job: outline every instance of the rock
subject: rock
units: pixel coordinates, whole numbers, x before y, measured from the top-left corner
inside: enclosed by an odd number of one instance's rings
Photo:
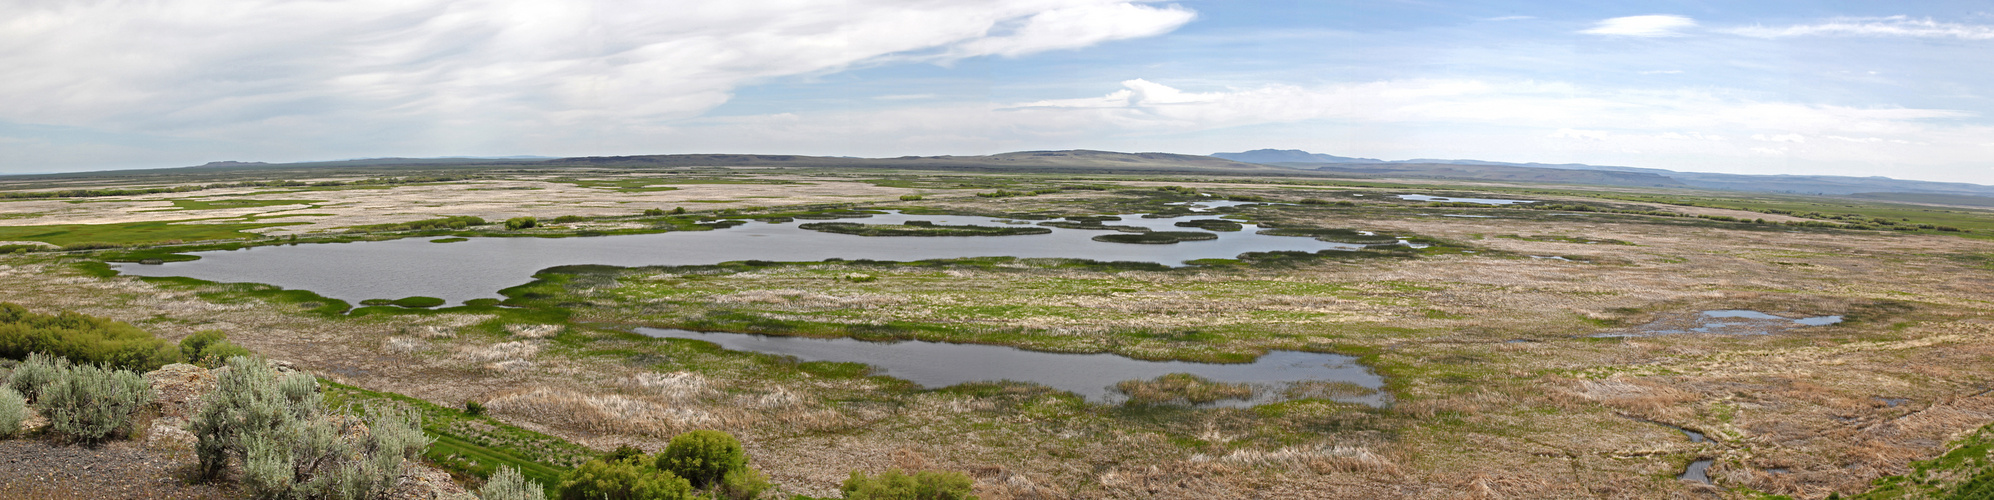
[[[190,419],[197,410],[202,397],[216,387],[216,375],[208,370],[189,364],[170,364],[144,375],[158,396],[162,420],[171,418]]]
[[[476,500],[475,496],[453,481],[448,473],[435,468],[411,462],[396,485],[382,497],[393,500]]]
[[[185,429],[189,422],[186,418],[176,417],[161,417],[154,420],[146,433],[145,446],[150,449],[165,451],[179,451],[192,452],[199,439]]]

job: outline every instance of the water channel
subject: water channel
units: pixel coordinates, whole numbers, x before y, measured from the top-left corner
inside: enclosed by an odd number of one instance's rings
[[[1120,381],[1151,378],[1174,373],[1188,373],[1219,382],[1252,384],[1257,390],[1253,399],[1220,401],[1217,406],[1244,406],[1286,399],[1283,392],[1296,382],[1344,382],[1363,389],[1364,394],[1343,394],[1328,399],[1382,407],[1389,397],[1380,391],[1385,380],[1357,363],[1352,356],[1292,351],[1272,351],[1251,363],[1225,364],[1138,360],[1111,354],[1072,354],[1040,352],[1002,346],[911,341],[884,343],[843,338],[829,339],[649,328],[638,328],[636,332],[653,337],[701,340],[714,343],[726,349],[792,356],[804,361],[860,362],[875,366],[883,374],[931,388],[944,387],[968,382],[1006,380],[1036,383],[1078,394],[1096,402],[1116,402],[1120,399],[1108,388]]]

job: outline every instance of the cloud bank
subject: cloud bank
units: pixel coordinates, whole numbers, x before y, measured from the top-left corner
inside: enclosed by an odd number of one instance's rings
[[[355,137],[472,147],[528,143],[554,144],[614,135],[641,137],[725,103],[737,87],[772,78],[820,73],[902,58],[938,62],[981,56],[1014,57],[1163,34],[1193,20],[1195,13],[1177,6],[1125,0],[978,0],[915,2],[889,0],[710,2],[487,0],[417,0],[326,2],[267,0],[165,0],[153,2],[0,0],[0,122],[206,139],[297,142]]]
[[[1860,17],[1838,18],[1819,23],[1776,27],[1757,26],[1725,29],[1728,33],[1761,38],[1778,38],[1808,36],[1852,36],[1885,37],[1950,38],[1966,40],[1994,40],[1994,26],[1939,22],[1928,18],[1916,19],[1901,15],[1886,17]]]

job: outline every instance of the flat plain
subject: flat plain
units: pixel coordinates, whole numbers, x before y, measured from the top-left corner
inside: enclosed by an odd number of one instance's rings
[[[1869,495],[1918,497],[1951,482],[1873,481],[1918,471],[1912,465],[1978,442],[1975,431],[1994,421],[1994,214],[1982,209],[1810,196],[1586,186],[1264,175],[1023,173],[822,168],[506,168],[431,172],[268,172],[235,186],[175,176],[0,183],[13,194],[93,188],[106,195],[0,200],[0,301],[118,318],[170,339],[217,328],[242,345],[368,394],[400,394],[450,409],[476,400],[501,421],[562,443],[516,441],[473,425],[446,431],[554,471],[579,454],[629,444],[653,450],[679,431],[712,427],[740,436],[761,468],[786,492],[829,495],[852,469],[931,468],[971,472],[982,498],[1645,498]],[[675,267],[564,266],[506,291],[504,304],[369,308],[267,286],[117,275],[105,262],[165,259],[193,250],[417,237],[603,237],[655,231],[728,231],[720,221],[828,218],[881,209],[1008,218],[1027,223],[1124,212],[1214,218],[1314,234],[1389,235],[1418,245],[1213,259],[1183,266],[981,256],[927,261],[732,262]],[[790,335],[991,344],[1054,352],[1116,354],[1141,359],[1242,363],[1274,349],[1350,354],[1386,380],[1381,407],[1337,400],[1363,388],[1327,387],[1250,408],[1095,402],[1033,384],[993,381],[928,390],[851,363],[808,362],[633,334],[635,326]],[[1836,324],[1767,323],[1747,333],[1701,333],[1716,312],[1740,309],[1792,319],[1840,316]],[[1400,194],[1534,200],[1515,206],[1401,200]],[[1193,214],[1174,204],[1223,199],[1250,203]],[[1678,478],[1694,463],[1706,461],[1708,482]],[[441,227],[420,222],[468,215],[480,223]],[[499,221],[535,216],[538,227],[507,230]]]

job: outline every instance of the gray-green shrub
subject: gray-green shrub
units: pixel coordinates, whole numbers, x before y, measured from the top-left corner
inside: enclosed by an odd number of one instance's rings
[[[0,438],[4,438],[12,435],[19,431],[22,421],[27,417],[27,407],[25,398],[10,387],[0,386]]]
[[[368,407],[357,413],[327,410],[315,378],[300,372],[281,378],[262,360],[246,357],[229,358],[226,369],[218,376],[216,389],[204,397],[201,408],[188,428],[197,438],[198,471],[203,478],[214,479],[233,460],[243,464],[242,484],[254,497],[276,499],[369,499],[388,489],[401,474],[406,461],[422,453],[433,440],[422,433],[420,415],[412,409],[382,406]]]
[[[747,468],[747,457],[741,443],[728,433],[715,430],[696,430],[676,435],[658,455],[655,463],[657,468],[674,474],[689,481],[693,487],[703,490],[719,483],[728,472]]]
[[[92,365],[76,365],[63,372],[55,381],[41,387],[37,401],[38,409],[50,420],[50,429],[58,435],[87,444],[94,444],[119,436],[129,436],[136,428],[135,415],[154,400],[154,394],[150,384],[136,373],[126,370],[114,370]]]
[[[971,494],[973,483],[966,475],[959,472],[921,471],[911,476],[898,469],[891,469],[875,477],[869,477],[855,470],[840,488],[845,500],[972,500],[977,498]]]
[[[10,375],[8,386],[29,400],[37,400],[41,388],[53,382],[71,368],[68,359],[41,353],[30,353],[25,362],[17,366]]]
[[[478,495],[481,500],[546,500],[545,492],[541,485],[526,479],[517,469],[509,466],[500,466],[479,491]]]

